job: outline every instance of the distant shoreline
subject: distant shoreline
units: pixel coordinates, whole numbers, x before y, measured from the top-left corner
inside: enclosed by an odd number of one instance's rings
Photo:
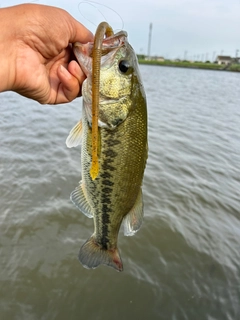
[[[223,71],[240,72],[240,64],[236,64],[222,65],[215,63],[192,62],[175,61],[167,60],[163,61],[151,60],[138,59],[139,64],[153,65],[164,66],[175,67],[188,68],[199,69],[212,70]]]

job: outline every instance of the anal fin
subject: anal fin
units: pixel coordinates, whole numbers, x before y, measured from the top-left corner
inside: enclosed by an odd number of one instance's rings
[[[133,207],[127,215],[125,216],[123,221],[124,225],[124,235],[127,236],[132,236],[140,229],[143,219],[143,205],[142,194],[142,190],[141,187],[135,203]]]
[[[70,198],[71,200],[78,209],[84,214],[88,217],[92,219],[93,215],[92,209],[87,200],[84,193],[83,186],[82,182],[80,182],[79,186],[75,188],[75,190],[71,193]]]

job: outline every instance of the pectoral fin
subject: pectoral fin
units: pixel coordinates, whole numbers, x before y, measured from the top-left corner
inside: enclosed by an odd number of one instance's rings
[[[140,189],[138,196],[135,203],[133,207],[127,215],[125,216],[124,221],[124,235],[127,236],[132,236],[139,230],[143,220],[143,207],[142,194],[142,190]]]
[[[82,138],[82,120],[80,120],[72,129],[69,134],[66,140],[66,144],[68,148],[76,147],[77,146],[81,144]]]
[[[71,193],[70,199],[79,210],[88,217],[92,219],[93,215],[92,209],[87,200],[85,196],[82,183],[80,182],[79,186]]]

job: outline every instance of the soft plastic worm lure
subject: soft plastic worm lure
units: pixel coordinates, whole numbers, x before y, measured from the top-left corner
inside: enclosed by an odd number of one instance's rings
[[[92,162],[90,172],[91,177],[94,181],[98,175],[99,170],[98,155],[98,115],[99,95],[100,73],[101,58],[102,52],[102,43],[105,36],[108,37],[114,34],[112,29],[107,22],[101,22],[98,27],[95,34],[93,50],[92,59]]]

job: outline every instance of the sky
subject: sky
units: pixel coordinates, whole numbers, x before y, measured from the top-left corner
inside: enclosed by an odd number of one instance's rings
[[[211,61],[218,55],[240,56],[240,0],[99,0],[95,2],[87,0],[37,0],[28,2],[51,5],[63,8],[92,31],[94,34],[98,24],[102,21],[106,20],[115,31],[123,30],[127,31],[129,41],[137,54],[148,54],[150,28],[150,24],[152,24],[150,55],[155,56],[162,56],[169,59],[209,60]],[[5,0],[0,0],[0,7],[4,7],[17,4],[24,3],[23,1]]]

